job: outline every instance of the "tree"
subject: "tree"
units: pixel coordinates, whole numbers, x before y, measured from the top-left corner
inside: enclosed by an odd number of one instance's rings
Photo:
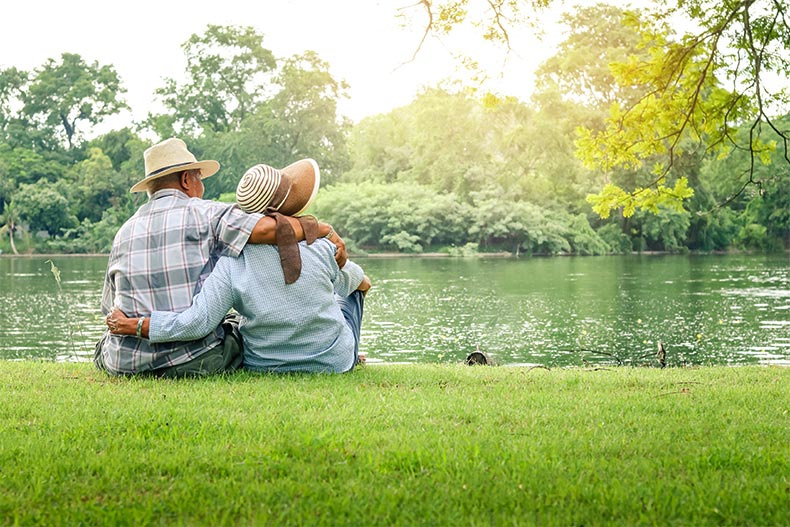
[[[626,192],[614,185],[605,187],[595,207],[602,215],[619,206],[628,211],[641,207],[669,206],[692,195],[685,182],[668,187],[667,177],[677,156],[693,144],[725,154],[741,149],[748,151],[751,159],[746,185],[756,183],[754,166],[779,144],[787,145],[790,132],[776,125],[774,113],[788,104],[788,92],[771,87],[766,80],[773,76],[786,83],[790,74],[790,20],[787,15],[788,3],[784,0],[678,0],[674,5],[655,0],[651,16],[634,19],[643,51],[612,67],[619,86],[639,86],[642,94],[634,104],[612,104],[605,131],[588,130],[580,142],[580,152],[589,164],[607,170],[617,167],[635,167],[660,155],[663,161],[654,165],[654,178],[647,186]],[[448,33],[475,17],[484,39],[502,42],[509,47],[509,31],[527,19],[533,10],[554,3],[550,0],[515,0],[509,1],[455,0],[433,1],[423,0],[414,5],[426,12],[425,35]],[[677,19],[693,21],[695,29],[674,39],[672,30]],[[739,141],[735,131],[740,124],[748,124],[750,132],[745,142]],[[481,5],[485,8],[476,10],[469,7]],[[790,163],[786,154],[781,162]]]
[[[366,181],[358,183],[340,183],[319,191],[315,204],[311,212],[331,223],[345,237],[355,250],[362,248],[395,250],[403,252],[421,252],[430,247],[466,243],[466,232],[469,222],[469,208],[458,202],[453,194],[438,194],[431,188],[412,183],[387,183]]]
[[[15,209],[12,205],[4,202],[3,205],[3,213],[0,217],[0,223],[3,223],[0,227],[0,236],[7,233],[9,237],[9,241],[13,254],[17,255],[19,254],[15,244],[14,238],[17,227],[17,217]]]
[[[493,248],[501,247],[518,256],[521,252],[549,254],[568,253],[572,249],[567,239],[568,233],[568,219],[561,214],[542,208],[530,202],[511,199],[502,189],[495,186],[490,186],[486,188],[472,193],[472,222],[469,229],[470,238],[478,240],[479,246]]]
[[[182,45],[187,61],[183,85],[171,78],[166,79],[164,87],[157,89],[156,93],[171,114],[163,116],[149,116],[149,125],[168,136],[174,131],[185,133],[197,133],[204,129],[217,132],[238,130],[241,123],[257,106],[265,95],[267,77],[275,69],[276,61],[271,51],[262,47],[263,37],[250,27],[209,25],[203,34],[194,34]]]
[[[727,157],[710,159],[704,166],[700,176],[703,184],[716,201],[726,202],[727,207],[738,215],[736,229],[743,229],[750,224],[760,225],[766,228],[764,232],[765,240],[758,245],[762,248],[779,249],[790,247],[790,170],[790,166],[780,161],[785,156],[784,145],[779,145],[776,150],[770,154],[772,161],[767,164],[760,163],[755,166],[753,179],[759,183],[747,187],[743,187],[749,176],[749,168],[751,161],[749,151],[736,151]],[[790,116],[786,116],[776,122],[780,126],[786,128],[790,126]],[[748,239],[755,240],[756,228],[751,228]],[[739,129],[740,134],[749,135],[749,126]],[[735,177],[722,178],[720,174],[734,174]],[[733,225],[728,225],[728,232],[732,231]],[[729,236],[730,242],[736,236]]]
[[[87,146],[88,152],[91,147],[100,148],[104,154],[108,156],[111,160],[113,169],[117,171],[121,170],[122,165],[130,160],[138,161],[135,158],[136,151],[145,148],[143,141],[129,128],[127,127],[119,130],[114,130],[92,140]]]
[[[43,180],[33,184],[22,184],[10,204],[18,215],[18,221],[27,223],[31,232],[46,231],[51,234],[60,234],[63,230],[76,226],[77,220],[70,210],[70,205],[61,188],[49,182]]]
[[[129,107],[120,97],[125,91],[114,68],[108,65],[100,66],[97,61],[89,65],[78,54],[62,53],[60,64],[51,58],[31,76],[23,97],[24,105],[22,112],[38,125],[57,133],[64,138],[70,150],[79,136],[78,128],[82,121],[94,126],[105,118]]]
[[[12,67],[0,71],[0,139],[5,140],[7,139],[6,135],[9,125],[13,121],[15,112],[14,107],[20,105],[25,87],[28,81],[28,73]]]
[[[629,56],[640,54],[639,45],[641,37],[634,24],[629,22],[639,15],[633,12],[609,5],[599,4],[593,6],[581,7],[562,16],[562,24],[569,29],[567,38],[559,44],[556,54],[544,62],[537,70],[536,83],[538,87],[537,101],[541,99],[541,94],[556,89],[565,100],[579,102],[591,111],[600,112],[591,124],[596,127],[601,126],[609,108],[613,103],[628,104],[635,102],[639,96],[637,87],[619,84],[610,68],[611,64],[625,61]]]
[[[348,85],[343,81],[334,79],[329,70],[329,64],[311,50],[285,60],[274,80],[280,89],[258,112],[267,122],[265,127],[269,140],[282,157],[279,161],[283,165],[305,155],[324,160],[323,167],[328,175],[340,173],[348,169],[346,138],[351,125],[348,119],[338,114],[337,103],[342,98],[347,98]]]
[[[30,81],[31,73],[12,67],[0,71],[0,139],[6,148],[11,149],[15,148],[34,149],[38,151],[53,150],[59,147],[52,130],[47,127],[42,127],[32,122],[31,117],[23,111]]]
[[[507,175],[495,169],[496,149],[493,145],[496,135],[490,123],[486,121],[486,110],[479,100],[464,92],[452,93],[442,87],[424,90],[410,105],[395,110],[388,115],[365,119],[356,127],[353,136],[354,166],[345,179],[366,179],[372,171],[378,173],[377,179],[418,183],[429,186],[441,192],[454,192],[464,200],[470,191],[478,189],[491,177],[507,179]]]
[[[321,169],[322,187],[332,183],[335,175],[346,171],[349,165],[346,140],[351,123],[337,112],[338,99],[345,96],[346,83],[335,80],[328,71],[328,64],[311,51],[286,59],[272,80],[271,89],[276,91],[270,98],[261,102],[255,111],[240,122],[238,130],[226,132],[205,131],[195,142],[196,148],[202,156],[220,160],[223,168],[216,176],[206,180],[206,194],[212,196],[234,190],[242,174],[252,165],[264,163],[281,168],[301,158],[311,157],[317,160]]]
[[[86,159],[74,164],[70,171],[70,189],[71,205],[70,209],[80,221],[86,218],[93,222],[99,221],[102,217],[104,211],[118,206],[120,201],[124,199],[133,183],[113,168],[112,161],[101,149],[93,147],[88,150]]]
[[[57,155],[47,152],[41,152],[25,147],[12,147],[8,144],[0,143],[0,201],[10,201],[20,185],[26,183],[33,183],[41,179],[52,182],[58,180],[65,172],[64,160]]]

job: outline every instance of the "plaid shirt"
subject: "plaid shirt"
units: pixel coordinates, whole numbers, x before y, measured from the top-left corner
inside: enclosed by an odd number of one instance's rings
[[[220,256],[238,257],[261,215],[244,213],[235,205],[193,198],[175,189],[164,189],[157,192],[124,224],[116,235],[110,256],[102,296],[102,312],[106,315],[116,306],[129,317],[149,316],[154,310],[183,311],[191,305],[193,295],[199,291]],[[104,364],[111,373],[136,373],[181,364],[191,360],[221,344],[224,335],[220,327],[203,338],[195,341],[157,344],[139,338],[109,335],[101,351]]]

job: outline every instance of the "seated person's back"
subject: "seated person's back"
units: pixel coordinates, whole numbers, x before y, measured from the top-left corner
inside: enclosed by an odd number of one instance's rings
[[[238,258],[221,258],[199,295],[194,298],[193,308],[182,314],[154,312],[148,336],[153,340],[198,338],[233,306],[242,316],[240,329],[244,342],[244,367],[257,370],[342,372],[351,369],[355,361],[355,338],[343,315],[336,295],[342,298],[352,294],[364,278],[362,269],[349,260],[341,271],[334,260],[335,245],[323,238],[309,245],[304,242],[298,244],[303,265],[299,279],[290,285],[285,283],[278,250],[273,246],[247,246]]]

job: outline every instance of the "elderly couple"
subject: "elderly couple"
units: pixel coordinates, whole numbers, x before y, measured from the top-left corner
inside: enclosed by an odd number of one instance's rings
[[[298,217],[313,201],[320,182],[320,170],[313,159],[301,160],[281,170],[259,164],[244,173],[236,192],[238,204],[226,204],[203,199],[203,179],[216,173],[220,166],[215,160],[198,161],[182,140],[171,137],[144,152],[145,177],[131,188],[131,192],[147,191],[149,199],[121,228],[114,239],[102,295],[102,307],[108,329],[97,345],[94,357],[96,367],[116,375],[145,374],[166,377],[198,376],[234,371],[241,367],[260,371],[347,372],[357,364],[364,296],[371,283],[360,267],[347,259],[344,242],[330,226],[309,216]]]

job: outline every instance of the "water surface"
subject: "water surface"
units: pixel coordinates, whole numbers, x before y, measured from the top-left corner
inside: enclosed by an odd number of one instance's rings
[[[790,260],[787,255],[729,256],[628,256],[501,259],[409,258],[357,258],[375,283],[367,299],[361,348],[373,362],[457,362],[479,347],[501,364],[536,364],[548,366],[596,364],[657,364],[655,356],[659,341],[666,347],[668,365],[721,364],[790,364]],[[53,257],[60,272],[60,288],[45,257],[0,257],[0,359],[88,360],[104,326],[99,307],[106,257]]]

